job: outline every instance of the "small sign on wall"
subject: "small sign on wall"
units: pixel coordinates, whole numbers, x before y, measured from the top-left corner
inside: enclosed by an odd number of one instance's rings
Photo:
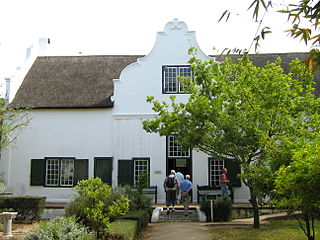
[[[160,170],[156,170],[158,171],[154,171],[154,175],[155,174],[161,175],[162,173],[162,171]]]
[[[187,167],[187,159],[176,159],[176,167]]]

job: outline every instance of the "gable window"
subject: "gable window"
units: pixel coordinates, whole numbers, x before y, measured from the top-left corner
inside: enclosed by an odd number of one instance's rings
[[[31,164],[30,185],[33,186],[58,187],[73,187],[80,180],[88,178],[88,159],[81,159],[58,157],[47,157],[43,159],[31,159]]]
[[[180,82],[178,77],[187,77],[191,76],[191,67],[189,66],[163,66],[162,70],[163,74],[162,76],[163,80],[163,93],[186,93],[185,88]]]
[[[168,151],[168,157],[190,157],[190,150],[188,151],[183,151],[183,150],[182,146],[177,143],[174,136],[169,136],[167,137]]]
[[[229,159],[216,158],[210,157],[208,161],[209,161],[209,186],[212,187],[219,187],[219,177],[221,173],[223,168],[227,168],[228,172],[227,175],[230,181],[230,184],[234,187],[241,187],[241,180],[238,176],[241,172],[241,168],[239,163]]]

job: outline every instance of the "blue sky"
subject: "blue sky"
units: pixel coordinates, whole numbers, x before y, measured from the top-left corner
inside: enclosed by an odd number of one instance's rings
[[[16,67],[22,64],[28,47],[42,37],[48,37],[51,41],[49,55],[75,55],[80,52],[85,55],[100,54],[124,54],[128,55],[141,54],[148,54],[155,42],[156,32],[163,31],[164,25],[175,18],[186,23],[190,31],[196,31],[197,40],[202,50],[207,54],[216,54],[215,48],[221,50],[225,48],[248,48],[259,24],[251,19],[252,12],[246,12],[251,0],[200,0],[196,1],[188,0],[74,0],[1,0],[0,5],[0,78],[10,76]],[[298,52],[310,50],[301,41],[290,39],[284,31],[289,28],[286,17],[282,14],[271,11],[265,16],[262,26],[270,26],[273,33],[267,36],[267,40],[261,43],[260,52]],[[216,23],[226,8],[234,13],[228,22]],[[276,0],[275,9],[282,9],[287,0]]]

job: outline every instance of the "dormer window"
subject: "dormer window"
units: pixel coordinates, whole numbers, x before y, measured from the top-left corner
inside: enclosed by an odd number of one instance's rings
[[[191,67],[189,66],[163,66],[162,70],[163,88],[163,93],[169,94],[186,93],[185,88],[179,81],[179,77],[187,77],[191,76]]]

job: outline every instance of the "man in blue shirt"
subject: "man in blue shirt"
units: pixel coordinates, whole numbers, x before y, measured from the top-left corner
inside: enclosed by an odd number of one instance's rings
[[[180,190],[185,212],[185,216],[189,215],[188,214],[189,207],[190,201],[190,193],[192,190],[192,182],[190,180],[190,175],[186,175],[184,180],[179,183]]]
[[[179,182],[182,182],[184,180],[184,176],[181,172],[177,171],[179,172],[176,172],[176,177],[177,177]],[[181,191],[179,191],[181,190],[177,191],[177,204],[181,203],[182,202]]]

